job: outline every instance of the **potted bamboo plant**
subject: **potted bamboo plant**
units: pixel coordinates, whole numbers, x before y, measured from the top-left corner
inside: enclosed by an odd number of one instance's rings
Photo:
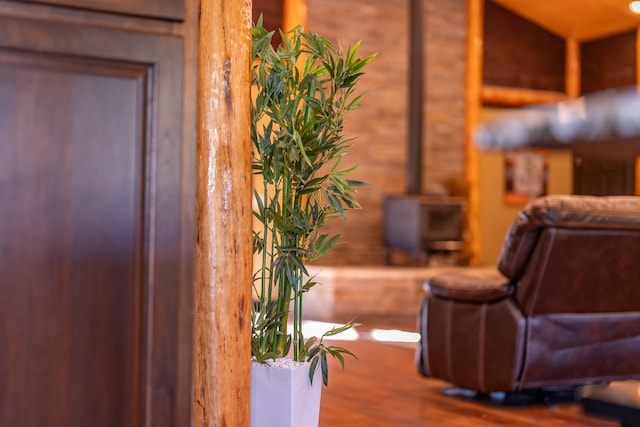
[[[252,161],[254,176],[254,215],[257,225],[254,231],[254,307],[252,315],[252,427],[293,425],[301,427],[303,422],[289,419],[292,414],[307,416],[315,426],[318,422],[320,379],[326,386],[328,382],[328,355],[337,358],[344,368],[344,355],[354,355],[345,348],[326,344],[324,339],[355,326],[352,322],[332,329],[320,337],[305,338],[302,331],[303,311],[303,297],[316,283],[308,276],[305,265],[327,253],[338,243],[339,235],[324,235],[322,228],[329,221],[345,217],[346,210],[359,208],[355,188],[365,184],[348,178],[355,167],[342,167],[341,162],[348,150],[351,140],[342,134],[345,115],[359,106],[363,95],[356,92],[355,86],[371,56],[363,58],[358,56],[359,43],[344,52],[319,34],[307,33],[299,26],[282,35],[282,44],[274,49],[271,42],[273,33],[264,29],[261,17],[253,28],[252,113]],[[285,394],[302,395],[300,391],[291,391],[296,383],[303,389],[316,389],[317,399],[304,398],[308,403],[292,403]],[[271,387],[284,381],[282,377],[287,379],[286,392],[271,389],[261,396],[261,386]],[[278,403],[284,403],[285,408],[277,410]],[[294,375],[301,375],[302,379],[292,379]]]

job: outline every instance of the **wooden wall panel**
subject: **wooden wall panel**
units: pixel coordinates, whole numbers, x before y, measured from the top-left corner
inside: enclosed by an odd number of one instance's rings
[[[3,351],[1,366],[6,369],[0,400],[13,402],[0,412],[0,425],[92,425],[94,417],[101,420],[98,425],[139,426],[142,386],[143,344],[140,339],[145,318],[141,296],[146,293],[143,245],[144,228],[143,187],[145,168],[143,134],[135,119],[144,115],[145,69],[120,70],[116,67],[88,65],[42,59],[35,62],[25,55],[0,54],[0,89],[4,102],[0,103],[1,130],[13,140],[2,145],[2,206],[0,210],[3,261],[2,301],[12,301],[0,310],[0,323],[5,334],[0,341]],[[39,401],[39,411],[31,411],[31,401]],[[94,99],[103,100],[87,112]],[[78,375],[78,371],[92,372],[91,376]]]
[[[588,93],[604,89],[624,87],[636,84],[636,32],[633,31],[581,44],[581,56],[582,62],[581,85],[582,93]]]
[[[565,92],[565,40],[524,19],[491,1],[487,0],[485,3],[483,83],[487,85],[513,87]]]
[[[0,425],[68,427],[93,426],[168,426],[187,425],[190,413],[190,359],[183,356],[191,347],[192,248],[194,223],[193,170],[193,140],[182,142],[189,133],[183,110],[184,43],[179,37],[60,21],[42,14],[38,20],[13,16],[0,12],[0,254],[0,379]]]
[[[117,13],[122,14],[159,18],[182,21],[185,17],[185,0],[156,0],[152,1],[144,0],[15,0],[20,2],[36,3],[60,6],[67,6],[82,9]]]
[[[252,17],[254,24],[261,14],[263,17],[263,24],[266,29],[270,31],[276,30],[273,38],[273,45],[276,46],[280,44],[282,40],[278,30],[283,27],[284,9],[283,0],[253,0],[252,5]]]

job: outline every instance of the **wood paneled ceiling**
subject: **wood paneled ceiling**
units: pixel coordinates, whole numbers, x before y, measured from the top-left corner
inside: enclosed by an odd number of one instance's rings
[[[629,0],[493,0],[498,4],[550,31],[555,34],[564,38],[573,38],[580,41],[597,39],[611,35],[628,31],[640,26],[640,15],[633,14],[628,8]]]

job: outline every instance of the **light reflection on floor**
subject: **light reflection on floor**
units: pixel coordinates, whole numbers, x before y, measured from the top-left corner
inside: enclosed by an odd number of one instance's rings
[[[418,343],[420,339],[420,334],[416,332],[412,332],[404,331],[397,329],[391,329],[387,330],[381,329],[371,329],[370,334],[371,338],[376,341],[395,343]]]
[[[303,321],[302,330],[304,336],[308,338],[313,336],[320,337],[326,332],[334,328],[344,326],[341,324],[307,320]],[[357,328],[352,328],[335,335],[324,338],[326,339],[348,341],[355,341],[360,339],[360,334],[357,330]]]
[[[361,339],[389,343],[414,344],[419,342],[420,336],[417,332],[410,332],[397,329],[380,329],[360,330],[356,327],[332,336],[326,337],[327,340],[352,341]],[[340,327],[344,325],[333,323],[307,320],[303,322],[303,336],[308,337],[315,336],[319,337],[324,333],[335,327]]]

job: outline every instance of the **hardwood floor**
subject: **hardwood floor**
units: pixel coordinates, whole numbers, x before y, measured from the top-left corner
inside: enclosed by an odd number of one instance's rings
[[[411,345],[376,342],[368,339],[362,339],[355,341],[338,343],[357,354],[359,360],[347,358],[344,372],[336,360],[330,362],[329,386],[323,389],[320,420],[320,427],[355,427],[400,426],[404,427],[421,426],[437,427],[441,426],[474,427],[503,426],[534,427],[540,426],[611,427],[618,426],[616,422],[602,418],[585,415],[579,403],[566,403],[550,406],[540,404],[524,406],[503,406],[457,397],[444,396],[443,390],[452,385],[437,380],[424,378],[417,373],[414,362],[414,350]],[[411,318],[404,321],[388,323],[391,327],[414,331]],[[381,327],[382,323],[378,318],[376,327]],[[359,331],[366,331],[363,326]]]

